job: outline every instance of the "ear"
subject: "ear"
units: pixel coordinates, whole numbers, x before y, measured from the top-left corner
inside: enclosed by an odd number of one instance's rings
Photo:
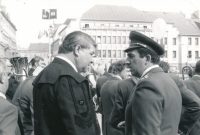
[[[2,73],[0,76],[0,83],[4,84],[6,77],[6,73]]]
[[[81,46],[80,45],[76,45],[74,49],[74,54],[75,56],[79,56],[80,50],[81,50]]]
[[[150,61],[151,63],[151,54],[150,56],[149,54],[144,57],[146,58],[145,61],[147,65]]]

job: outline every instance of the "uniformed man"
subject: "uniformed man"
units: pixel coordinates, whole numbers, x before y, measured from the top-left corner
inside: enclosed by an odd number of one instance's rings
[[[89,84],[86,78],[79,74],[81,71],[82,73],[89,63],[93,62],[93,58],[95,54],[96,50],[96,44],[92,38],[87,34],[79,31],[75,31],[67,35],[64,40],[58,51],[58,55],[54,59],[36,78],[33,83],[33,97],[34,119],[34,129],[35,135],[100,135],[100,131],[98,123],[95,112],[93,107],[91,91],[89,89]]]
[[[160,55],[164,55],[164,49],[156,42],[150,38],[140,33],[135,31],[131,31],[129,37],[130,41],[131,39],[130,45],[125,51],[127,54],[127,60],[129,63],[129,67],[133,76],[140,78],[140,79],[134,90],[131,94],[127,105],[125,115],[126,135],[177,135],[181,112],[181,95],[179,90],[174,81],[166,74],[163,71],[158,65],[160,59]]]
[[[104,117],[103,118],[103,135],[123,135],[123,133],[121,130],[113,128],[110,124],[109,122],[109,118],[112,111],[112,109],[115,103],[115,96],[117,89],[118,83],[122,80],[128,78],[130,74],[130,69],[128,69],[126,65],[126,61],[124,60],[119,60],[112,64],[113,71],[112,72],[113,76],[106,82],[105,82],[101,88],[101,95],[102,101],[103,113],[102,113]]]
[[[163,61],[162,60],[159,64],[159,65],[163,70],[166,73],[172,78],[177,85],[180,91],[182,99],[182,101],[183,111],[182,109],[183,114],[181,115],[181,119],[179,125],[179,129],[185,134],[193,135],[197,135],[198,133],[196,132],[195,134],[191,134],[195,129],[197,123],[199,123],[200,125],[199,117],[200,119],[200,100],[198,96],[196,95],[191,91],[190,91],[180,78],[178,75],[170,73],[169,72],[170,67],[168,63]]]

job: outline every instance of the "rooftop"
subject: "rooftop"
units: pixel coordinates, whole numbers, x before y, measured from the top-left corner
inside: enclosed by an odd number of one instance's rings
[[[142,22],[153,23],[154,20],[158,18],[162,18],[163,19],[169,24],[169,23],[174,24],[175,27],[180,31],[180,35],[200,35],[200,29],[196,26],[198,25],[194,25],[193,19],[186,19],[186,18],[183,13],[169,12],[163,12],[145,11],[141,11],[137,9],[130,6],[122,6],[104,5],[96,5],[90,9],[83,14],[81,18],[81,20],[88,20],[107,21],[116,21],[135,22]]]
[[[47,43],[31,43],[28,49],[28,51],[37,51],[48,52],[49,48],[49,44]]]

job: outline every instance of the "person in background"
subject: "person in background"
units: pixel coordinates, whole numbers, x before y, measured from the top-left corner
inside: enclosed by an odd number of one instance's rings
[[[189,70],[188,74],[189,78],[192,78],[194,74],[192,69],[190,67]]]
[[[115,101],[114,106],[112,110],[112,112],[109,119],[110,125],[114,128],[121,130],[125,133],[125,111],[127,103],[128,100],[131,93],[134,89],[139,79],[133,76],[130,76],[132,77],[123,80],[118,83],[117,91],[115,95]]]
[[[97,45],[93,39],[87,34],[79,31],[74,31],[76,32],[69,33],[65,38],[61,46],[59,47],[58,54],[50,64],[46,67],[40,73],[36,78],[33,83],[33,99],[34,121],[34,131],[35,135],[100,135],[100,130],[94,108],[93,107],[92,96],[89,87],[89,83],[86,78],[79,74],[82,72],[84,72],[85,68],[92,62],[95,55]]]
[[[30,76],[33,76],[33,73],[34,71],[38,66],[41,67],[44,65],[44,59],[43,58],[39,56],[35,56],[35,57],[31,59],[30,63],[32,67],[31,68],[28,72],[29,77]]]
[[[32,84],[37,75],[42,71],[44,67],[43,64],[41,64],[34,70],[33,75],[34,76],[29,76],[27,79],[20,83],[12,100],[12,103],[18,108],[19,112],[19,117],[22,122],[22,124],[24,135],[34,135],[34,120],[33,103],[33,86]]]
[[[193,77],[183,81],[186,85],[188,89],[192,91],[194,93],[200,98],[200,60],[198,61],[197,61],[195,66],[194,73]],[[196,125],[194,127],[190,133],[190,135],[197,135],[199,134],[200,124],[200,119],[198,119],[198,121]]]
[[[131,39],[130,45],[125,51],[127,55],[128,68],[130,68],[132,75],[140,79],[135,88],[130,95],[129,100],[127,103],[125,114],[125,127],[126,135],[176,135],[178,131],[178,127],[180,119],[181,113],[181,103],[182,103],[180,91],[175,83],[158,65],[160,61],[160,56],[164,54],[164,49],[156,42],[150,38],[145,35],[135,31],[131,31],[129,37],[130,41]]]
[[[119,82],[124,79],[129,78],[130,74],[130,68],[129,70],[126,66],[126,60],[119,60],[115,62],[113,62],[111,68],[112,66],[112,72],[113,76],[109,78],[107,82],[105,82],[101,88],[101,94],[102,104],[103,126],[103,135],[123,135],[123,131],[116,129],[111,126],[109,122],[109,118],[112,111],[112,109],[115,103],[115,95],[117,91],[117,87]]]
[[[5,94],[8,88],[8,77],[7,66],[4,61],[0,59],[0,135],[21,135],[18,125],[17,120],[18,122],[18,113],[17,108],[13,105],[7,100]]]
[[[199,120],[200,116],[200,100],[198,96],[193,93],[193,92],[188,89],[187,88],[187,87],[179,77],[178,75],[171,73],[169,73],[170,67],[170,66],[167,62],[161,61],[159,64],[159,65],[163,70],[166,73],[172,78],[178,87],[180,91],[182,99],[183,112],[181,116],[181,121],[180,119],[179,127],[180,131],[181,131],[185,134],[195,135],[199,134],[196,132],[195,134],[191,134],[195,128],[194,128],[196,124],[200,122]]]

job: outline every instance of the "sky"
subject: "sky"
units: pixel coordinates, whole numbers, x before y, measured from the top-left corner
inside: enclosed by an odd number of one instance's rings
[[[6,6],[6,11],[10,14],[11,22],[15,25],[17,29],[16,38],[18,46],[26,48],[31,44],[29,43],[35,43],[39,42],[38,35],[40,30],[48,29],[49,24],[55,23],[64,23],[67,18],[76,18],[81,17],[81,15],[92,7],[97,4],[106,5],[114,5],[131,6],[140,10],[146,11],[150,11],[173,12],[179,12],[181,11],[185,13],[191,13],[197,10],[200,10],[200,0],[0,0],[2,5]],[[51,20],[50,22],[42,19],[42,9],[57,9],[57,19]]]

